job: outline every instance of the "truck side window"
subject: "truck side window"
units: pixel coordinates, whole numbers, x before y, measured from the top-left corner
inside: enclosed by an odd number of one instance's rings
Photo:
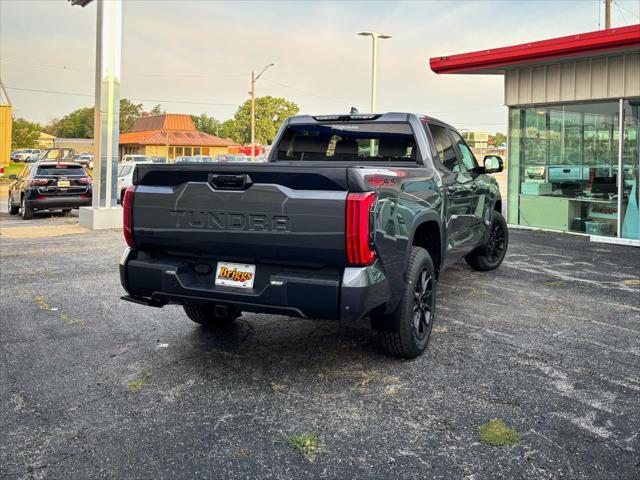
[[[428,127],[431,133],[439,157],[439,161],[448,169],[454,172],[460,172],[461,170],[458,164],[458,160],[450,138],[447,133],[445,128],[434,124],[429,124]]]
[[[471,171],[478,166],[478,164],[471,150],[466,143],[458,133],[452,130],[449,130],[452,136],[454,141],[457,145],[459,149],[461,156],[461,160],[467,170]]]

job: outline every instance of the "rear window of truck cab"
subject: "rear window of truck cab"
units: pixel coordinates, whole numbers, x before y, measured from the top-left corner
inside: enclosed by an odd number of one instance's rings
[[[395,162],[399,161],[416,162],[416,144],[413,132],[409,123],[360,122],[336,122],[312,124],[289,125],[278,143],[277,152],[277,161],[365,161]]]

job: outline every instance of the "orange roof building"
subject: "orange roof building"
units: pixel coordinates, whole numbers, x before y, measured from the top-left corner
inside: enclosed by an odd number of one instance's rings
[[[211,156],[223,153],[228,153],[230,147],[236,144],[232,141],[196,130],[194,123],[190,115],[184,114],[165,114],[153,116],[144,113],[142,118],[138,119],[130,132],[124,133],[119,135],[120,157],[127,154],[139,154],[149,156],[157,156],[166,157],[172,160],[180,156],[187,156],[196,155]]]

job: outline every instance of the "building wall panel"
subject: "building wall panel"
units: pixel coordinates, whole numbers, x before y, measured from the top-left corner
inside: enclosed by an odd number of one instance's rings
[[[531,81],[532,73],[531,69],[520,69],[518,79],[518,103],[531,103]]]
[[[510,105],[522,105],[612,99],[624,97],[640,96],[640,53],[626,53],[571,61],[552,63],[542,66],[515,68],[507,71],[505,75],[505,104]]]
[[[624,75],[625,73],[624,56],[618,56],[614,57],[610,57],[608,61],[607,72],[607,97],[611,98],[616,97],[620,97],[624,95]]]
[[[591,94],[589,98],[607,98],[608,68],[608,59],[606,58],[596,58],[591,61],[591,73],[590,77],[591,87]]]
[[[565,64],[561,64],[561,91],[560,100],[568,101],[575,100],[575,63],[567,63]]]
[[[519,80],[518,78],[519,74],[519,70],[515,69],[514,70],[510,70],[505,73],[505,104],[508,105],[517,104],[519,100]]]
[[[561,66],[557,64],[552,64],[547,67],[546,72],[546,76],[545,80],[546,84],[546,102],[556,102],[560,100],[561,94]]]
[[[626,55],[625,60],[625,96],[629,97],[636,96],[640,96],[640,53],[630,55]]]
[[[575,78],[575,96],[576,100],[587,100],[591,98],[591,61],[577,61],[575,67],[576,67]]]
[[[546,78],[546,66],[540,66],[532,68],[532,88],[531,86],[532,96],[531,101],[534,103],[544,103],[546,100],[546,89],[547,85]]]

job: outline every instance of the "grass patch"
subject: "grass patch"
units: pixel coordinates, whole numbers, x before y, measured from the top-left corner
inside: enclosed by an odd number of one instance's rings
[[[630,280],[625,280],[622,282],[624,285],[631,286],[640,286],[640,279],[628,279]]]
[[[318,453],[319,447],[319,442],[317,436],[312,434],[301,434],[299,435],[286,436],[285,440],[287,444],[311,461],[313,461]]]
[[[554,280],[552,281],[546,281],[544,282],[544,286],[551,287],[561,288],[566,286],[566,282],[562,280]]]
[[[14,180],[8,180],[9,175],[18,175],[25,165],[25,163],[10,162],[9,164],[5,166],[4,179],[5,180],[10,182]]]
[[[519,443],[521,439],[521,434],[516,430],[508,427],[504,420],[496,418],[484,424],[479,427],[480,437],[481,441],[489,445],[496,446],[505,446]]]
[[[50,306],[49,306],[45,297],[43,296],[34,296],[33,299],[34,302],[40,309],[45,310],[50,310]]]
[[[73,326],[84,326],[85,324],[84,320],[80,319],[72,319],[67,315],[63,313],[59,314],[59,319],[68,325]]]
[[[287,389],[286,385],[279,383],[275,382],[271,382],[271,387],[273,391],[274,392],[278,394],[283,394],[285,393]]]
[[[128,382],[128,390],[134,392],[140,391],[151,377],[151,372],[147,372],[143,377],[132,381]]]

